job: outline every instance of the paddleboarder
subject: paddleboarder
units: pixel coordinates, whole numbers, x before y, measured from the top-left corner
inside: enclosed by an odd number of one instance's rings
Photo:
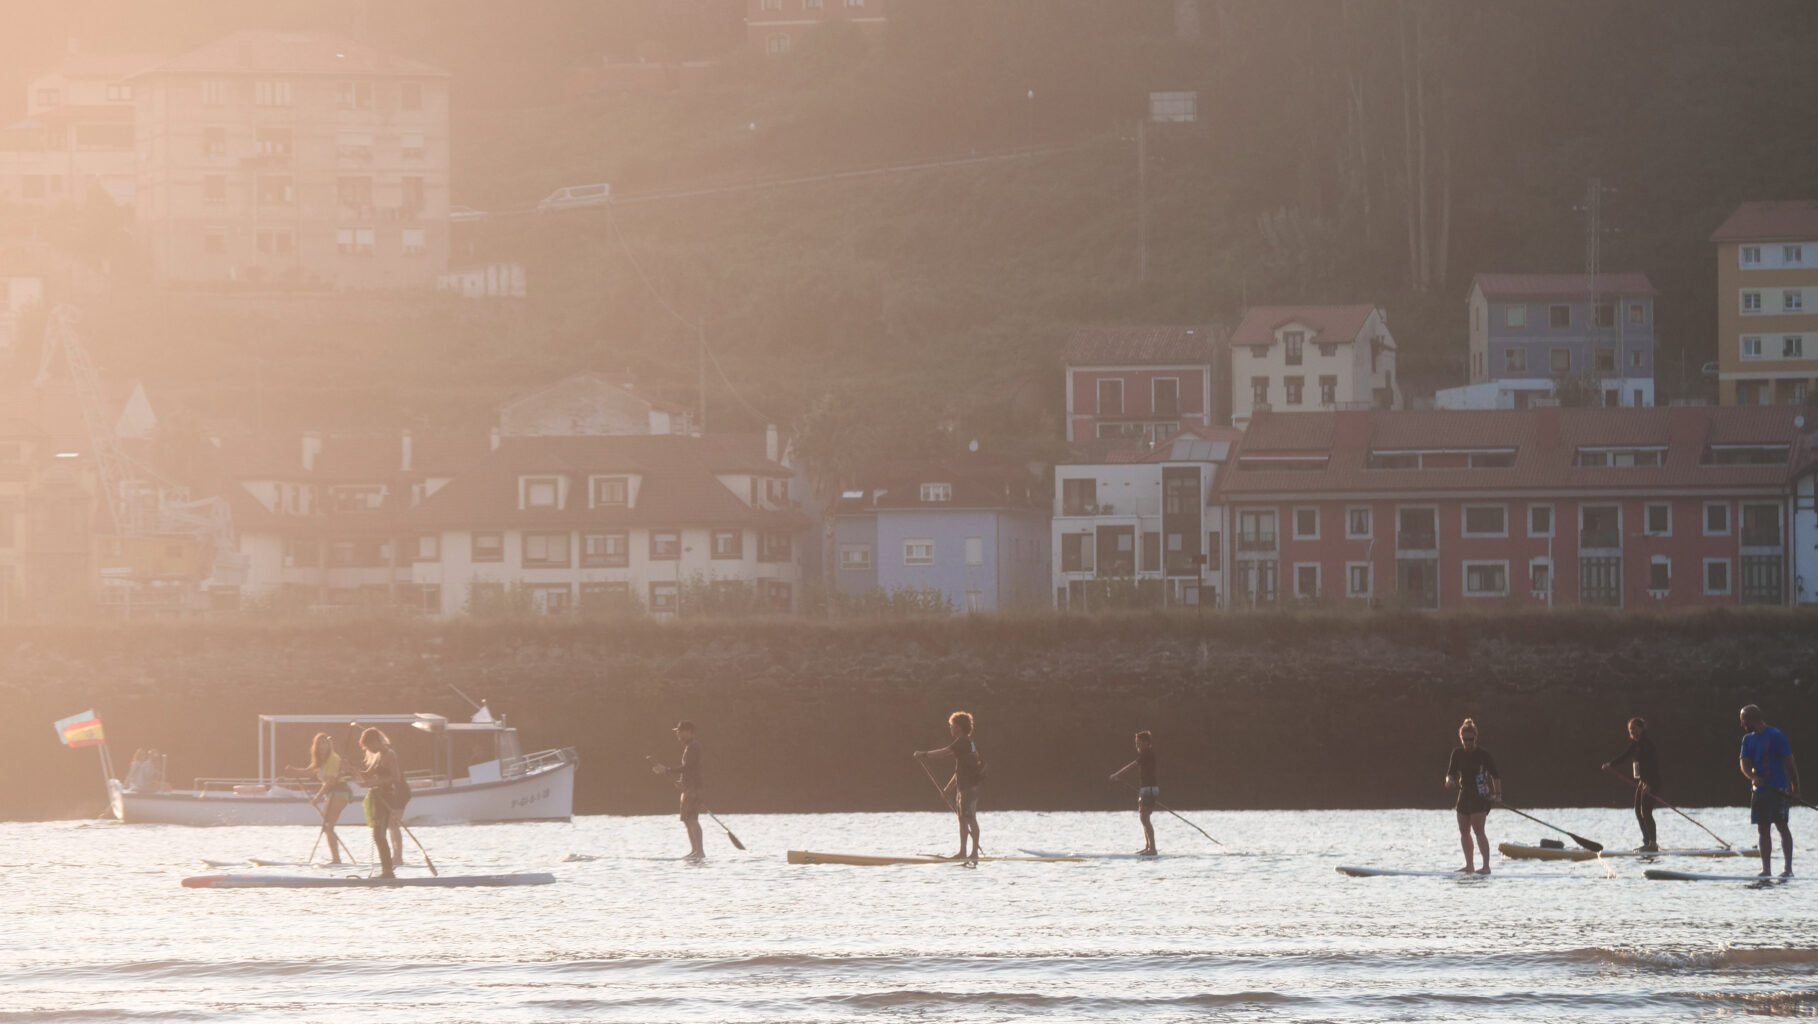
[[[368,789],[365,801],[366,818],[371,827],[381,869],[380,878],[394,878],[396,861],[392,843],[397,842],[399,859],[402,853],[400,832],[403,811],[411,795],[398,755],[385,734],[376,727],[368,727],[360,735],[358,744],[366,753],[360,780]]]
[[[652,763],[652,773],[670,776],[679,790],[680,817],[685,827],[690,843],[690,850],[686,860],[704,860],[703,832],[699,820],[704,792],[701,764],[701,751],[696,735],[696,727],[692,721],[682,719],[672,730],[683,748],[680,764],[673,768],[660,763]]]
[[[1151,816],[1159,798],[1159,789],[1157,778],[1156,752],[1152,733],[1146,729],[1135,733],[1134,738],[1137,758],[1110,776],[1113,781],[1124,781],[1131,772],[1138,772],[1138,813],[1145,840],[1145,847],[1139,852],[1139,856],[1158,856]]]
[[[958,817],[960,842],[959,852],[951,859],[976,861],[980,855],[977,813],[979,787],[983,779],[983,763],[979,756],[973,737],[974,719],[967,711],[955,711],[947,720],[953,740],[947,747],[913,753],[916,759],[952,758],[956,763],[955,774],[941,790]]]
[[[1653,805],[1660,786],[1659,766],[1655,745],[1647,733],[1647,724],[1642,717],[1632,717],[1627,724],[1630,743],[1623,753],[1601,767],[1606,771],[1612,771],[1623,764],[1630,766],[1635,785],[1634,811],[1642,834],[1642,843],[1635,852],[1653,853],[1658,851],[1656,826],[1653,814]]]
[[[352,795],[340,756],[335,752],[332,739],[326,732],[318,732],[311,742],[311,761],[306,767],[285,766],[287,771],[303,772],[319,780],[320,785],[312,801],[322,815],[322,833],[327,839],[331,855],[330,864],[341,865],[341,844],[335,832],[335,824]]]
[[[1750,704],[1740,710],[1739,717],[1745,732],[1740,751],[1739,763],[1741,771],[1752,782],[1751,821],[1757,826],[1763,878],[1771,876],[1771,828],[1777,826],[1781,838],[1784,866],[1782,877],[1792,877],[1793,841],[1788,822],[1790,803],[1798,798],[1799,784],[1797,768],[1787,739],[1781,731],[1767,724],[1760,707]]]
[[[1472,718],[1465,718],[1458,730],[1459,747],[1451,753],[1445,780],[1446,789],[1456,789],[1455,812],[1465,863],[1457,873],[1491,874],[1489,844],[1485,828],[1489,811],[1501,802],[1501,780],[1492,755],[1478,746],[1478,727]],[[1481,853],[1482,866],[1474,869],[1473,836]]]

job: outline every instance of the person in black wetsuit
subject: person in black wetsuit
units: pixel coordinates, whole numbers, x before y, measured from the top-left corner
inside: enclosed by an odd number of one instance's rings
[[[1139,775],[1138,802],[1138,812],[1145,839],[1145,846],[1138,854],[1144,856],[1154,856],[1158,854],[1152,822],[1152,813],[1159,798],[1159,788],[1157,780],[1157,760],[1153,736],[1149,730],[1136,732],[1134,738],[1137,758],[1110,776],[1113,781],[1124,781],[1133,770]]]
[[[1647,733],[1647,725],[1644,719],[1635,716],[1628,721],[1627,728],[1631,742],[1623,753],[1601,767],[1610,772],[1623,765],[1629,765],[1635,784],[1634,810],[1642,835],[1642,845],[1636,848],[1636,852],[1658,852],[1656,825],[1653,815],[1654,798],[1661,785],[1656,747]]]
[[[955,773],[942,791],[957,814],[959,825],[960,849],[953,859],[976,861],[980,855],[977,813],[979,787],[983,777],[982,762],[973,739],[974,719],[968,712],[956,711],[948,718],[950,731],[954,739],[947,747],[925,751],[914,751],[914,758],[921,759],[952,757],[955,762]],[[968,853],[968,836],[971,845]]]
[[[1501,802],[1501,781],[1494,760],[1489,753],[1477,746],[1478,730],[1473,718],[1465,718],[1458,731],[1460,747],[1452,752],[1448,765],[1445,782],[1447,789],[1457,789],[1455,811],[1465,863],[1458,873],[1491,874],[1489,844],[1485,828],[1488,812]],[[1482,867],[1473,869],[1473,835],[1481,853]]]
[[[684,824],[690,843],[690,852],[685,859],[694,860],[704,859],[703,833],[699,820],[704,792],[700,746],[695,737],[695,724],[683,719],[672,730],[683,747],[680,764],[672,768],[660,763],[652,763],[652,773],[671,776],[680,792],[680,817]]]

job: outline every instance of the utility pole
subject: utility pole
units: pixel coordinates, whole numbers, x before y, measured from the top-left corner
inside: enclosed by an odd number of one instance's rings
[[[1139,288],[1146,285],[1148,258],[1148,227],[1146,189],[1146,133],[1147,115],[1138,121],[1136,133],[1138,176],[1137,189],[1138,279]]]
[[[705,436],[707,423],[707,406],[706,383],[707,350],[705,332],[705,318],[703,315],[696,323],[698,348],[697,359],[697,384],[698,418],[696,426],[697,433]]]
[[[1586,355],[1590,361],[1591,379],[1596,380],[1600,402],[1603,394],[1602,380],[1595,376],[1596,343],[1600,326],[1598,322],[1601,306],[1601,239],[1604,229],[1602,222],[1601,203],[1602,196],[1606,191],[1598,177],[1588,179],[1583,205],[1577,208],[1586,217],[1585,238],[1585,269],[1589,319],[1586,331]],[[1617,364],[1612,371],[1619,382],[1617,404],[1621,405],[1621,391],[1627,380],[1623,377],[1626,355],[1619,348],[1615,355]],[[1612,307],[1613,318],[1617,311]]]

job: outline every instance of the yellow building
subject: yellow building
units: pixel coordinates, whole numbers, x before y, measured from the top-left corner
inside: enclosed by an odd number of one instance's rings
[[[1808,404],[1818,379],[1818,201],[1743,203],[1711,236],[1717,244],[1719,402],[1739,405]]]
[[[161,281],[279,283],[357,288],[430,286],[447,265],[449,189],[449,78],[444,71],[319,33],[241,31],[133,76],[139,162],[135,216]]]

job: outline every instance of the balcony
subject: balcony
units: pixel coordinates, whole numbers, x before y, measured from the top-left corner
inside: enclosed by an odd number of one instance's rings
[[[1616,528],[1602,528],[1586,529],[1580,534],[1580,549],[1616,549],[1620,547],[1620,533]]]
[[[1765,529],[1744,527],[1741,533],[1741,543],[1742,547],[1767,548],[1778,548],[1781,544],[1780,532],[1777,527]]]
[[[1436,531],[1428,529],[1426,530],[1401,530],[1397,532],[1397,550],[1402,551],[1437,551],[1437,540]]]
[[[1240,535],[1237,541],[1237,550],[1242,553],[1274,553],[1278,550],[1277,537],[1273,534],[1265,535]]]

